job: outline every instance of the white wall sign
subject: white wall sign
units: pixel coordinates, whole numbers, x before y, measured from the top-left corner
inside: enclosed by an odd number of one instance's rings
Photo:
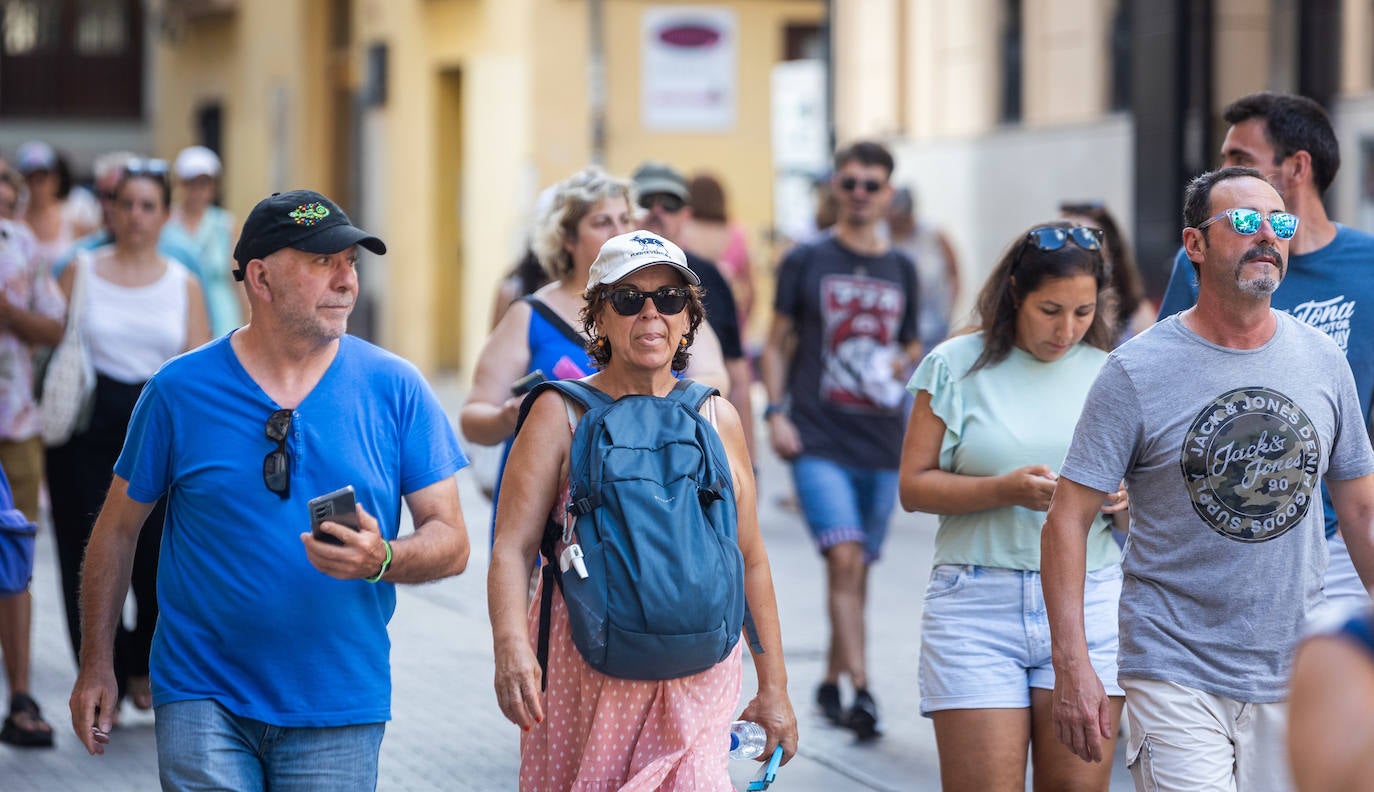
[[[736,120],[737,23],[735,11],[723,8],[686,6],[661,6],[647,9],[642,18],[641,118],[644,128],[656,131],[732,131]]]

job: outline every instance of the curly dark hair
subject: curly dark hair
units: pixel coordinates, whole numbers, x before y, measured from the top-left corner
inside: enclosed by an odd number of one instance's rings
[[[608,342],[596,333],[595,319],[602,310],[615,310],[609,306],[607,296],[613,286],[603,285],[588,289],[584,294],[586,302],[580,314],[584,335],[589,339],[585,348],[598,370],[604,369],[611,359],[612,351]],[[689,327],[683,339],[686,343],[679,346],[674,355],[671,366],[673,372],[685,371],[691,356],[691,349],[698,327],[706,316],[699,287],[684,284],[690,294],[686,309],[689,319]]]
[[[1109,293],[1109,276],[1103,252],[1084,250],[1072,241],[1066,241],[1063,247],[1053,251],[1042,250],[1030,243],[1029,228],[1005,252],[980,291],[976,303],[978,325],[984,334],[984,349],[968,371],[969,376],[982,368],[999,363],[1006,359],[1015,343],[1017,318],[1020,304],[1047,279],[1087,274],[1095,279],[1097,290],[1097,310],[1082,342],[1105,351],[1111,351],[1113,341],[1105,309]],[[1049,226],[1067,229],[1075,227],[1071,222],[1058,221],[1038,224],[1034,228]]]

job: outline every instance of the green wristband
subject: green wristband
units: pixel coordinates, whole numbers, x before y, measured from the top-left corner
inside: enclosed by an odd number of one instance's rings
[[[375,576],[368,578],[363,578],[370,583],[376,583],[380,581],[392,563],[393,557],[393,553],[392,546],[387,540],[383,539],[386,552],[385,558],[379,570]]]

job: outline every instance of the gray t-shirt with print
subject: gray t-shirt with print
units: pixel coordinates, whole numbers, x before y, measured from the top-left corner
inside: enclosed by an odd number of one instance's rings
[[[1277,331],[1267,343],[1253,351],[1217,347],[1186,328],[1175,314],[1113,352],[1089,393],[1060,476],[1101,491],[1113,491],[1124,478],[1130,495],[1131,527],[1123,562],[1124,581],[1120,602],[1119,676],[1173,682],[1244,702],[1273,702],[1285,699],[1291,657],[1307,614],[1323,601],[1323,580],[1328,556],[1317,484],[1321,479],[1348,480],[1374,472],[1374,460],[1349,365],[1332,339],[1281,312],[1275,312]]]

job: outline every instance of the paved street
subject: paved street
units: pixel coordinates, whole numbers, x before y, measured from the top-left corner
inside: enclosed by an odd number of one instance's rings
[[[918,716],[915,674],[922,592],[928,575],[935,521],[931,516],[896,515],[882,562],[873,571],[870,632],[872,687],[880,705],[885,737],[874,744],[856,745],[847,732],[825,725],[812,709],[811,695],[823,667],[827,630],[823,607],[823,569],[797,516],[780,507],[780,497],[789,490],[784,468],[767,452],[761,461],[760,517],[778,591],[790,687],[801,725],[801,747],[796,759],[780,771],[776,788],[786,790],[938,790],[940,782],[931,722]],[[393,625],[394,713],[382,750],[380,789],[386,792],[514,789],[518,759],[518,729],[503,719],[492,691],[492,657],[485,601],[489,507],[468,470],[459,479],[474,550],[467,572],[458,578],[424,586],[401,587]],[[21,751],[0,743],[0,792],[132,791],[157,789],[152,716],[127,707],[104,757],[88,757],[69,729],[66,701],[76,672],[65,632],[51,536],[46,528],[40,535],[35,588],[33,691],[58,733],[58,748],[48,751]],[[453,416],[462,396],[457,382],[444,381],[437,388]],[[753,773],[754,762],[735,762],[734,779],[740,789]],[[1132,788],[1119,754],[1111,789]],[[747,661],[745,697],[752,689]]]

